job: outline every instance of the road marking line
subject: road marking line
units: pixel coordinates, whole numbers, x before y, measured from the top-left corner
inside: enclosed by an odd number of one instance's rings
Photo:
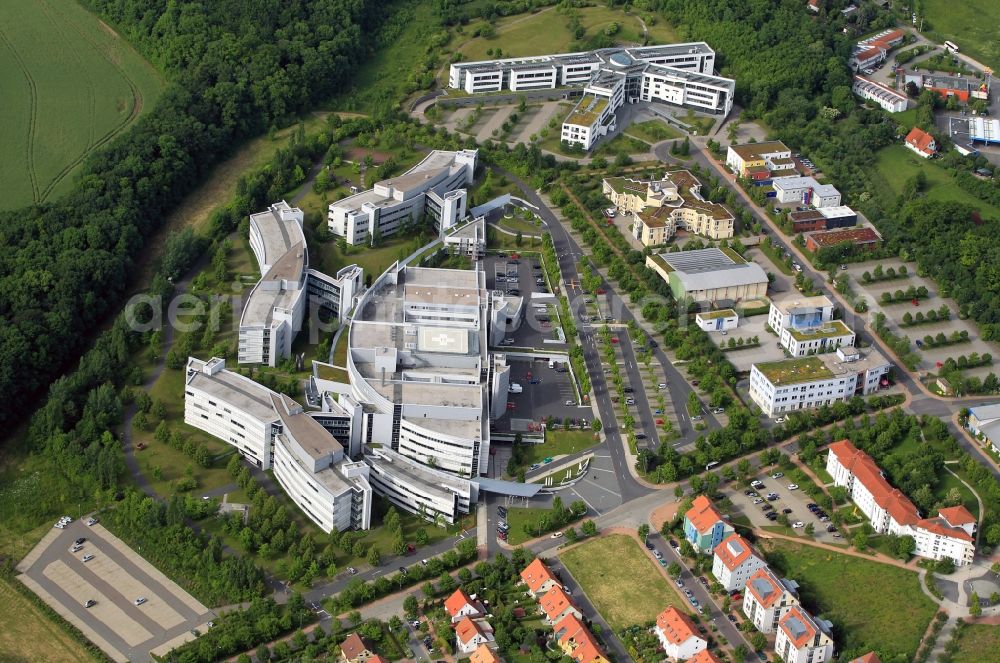
[[[589,482],[594,486],[619,498],[621,498],[620,494],[604,487],[595,482]]]

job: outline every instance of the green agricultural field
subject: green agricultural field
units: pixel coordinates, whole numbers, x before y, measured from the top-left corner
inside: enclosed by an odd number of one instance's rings
[[[618,534],[601,537],[582,544],[561,555],[561,560],[603,617],[616,632],[628,626],[654,621],[660,612],[670,605],[687,612],[679,596],[670,586],[653,561],[636,540],[628,536]]]
[[[568,26],[569,20],[567,15],[555,9],[547,9],[534,14],[524,14],[508,17],[497,23],[495,30],[496,36],[489,38],[475,38],[460,44],[458,49],[467,61],[488,59],[487,50],[501,49],[504,57],[511,57],[566,52],[582,44],[575,42]],[[620,10],[603,7],[584,7],[577,10],[582,27],[586,30],[584,42],[611,29],[615,23],[619,26],[612,36],[617,44],[645,44],[642,25],[637,14],[627,14]],[[648,27],[648,44],[669,43],[677,40],[677,35],[671,26],[661,21]],[[469,26],[465,33],[473,32],[484,24],[476,23]]]
[[[940,42],[952,39],[964,53],[995,69],[1000,69],[1000,43],[997,39],[997,25],[1000,20],[1000,7],[995,0],[964,0],[960,3],[947,0],[924,0],[925,17],[930,29],[925,24],[925,30],[930,38]]]
[[[3,207],[12,208],[53,199],[67,191],[79,166],[89,153],[105,144],[155,104],[163,85],[160,76],[135,50],[106,25],[72,0],[25,0],[0,4],[0,84],[3,94],[4,122],[0,123],[0,180],[4,185]]]
[[[969,204],[977,208],[985,215],[1000,218],[1000,207],[983,202],[954,183],[947,171],[932,161],[925,160],[898,143],[885,148],[879,152],[877,165],[878,171],[891,191],[897,195],[901,193],[906,182],[922,170],[926,176],[927,184],[925,195],[931,200],[950,201]]]
[[[911,570],[785,541],[772,540],[766,546],[767,557],[777,572],[798,582],[804,604],[816,614],[834,622],[839,649],[860,652],[877,649],[881,652],[912,658],[925,631],[936,610],[934,603],[921,591],[917,574]]]

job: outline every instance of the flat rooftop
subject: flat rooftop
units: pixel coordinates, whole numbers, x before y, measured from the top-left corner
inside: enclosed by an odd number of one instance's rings
[[[284,394],[271,394],[272,407],[281,420],[285,433],[291,436],[307,454],[315,460],[319,460],[329,455],[343,453],[343,447],[319,422],[304,412],[296,402]]]
[[[408,483],[420,485],[422,490],[436,494],[438,498],[451,499],[454,494],[467,495],[471,489],[471,485],[468,480],[443,471],[434,469],[416,462],[386,447],[380,447],[372,450],[370,454],[365,455],[365,461],[374,466],[380,466],[391,468],[391,472],[409,479]]]
[[[302,229],[296,220],[289,215],[296,213],[301,214],[301,210],[289,206],[284,200],[271,206],[268,210],[250,215],[250,222],[257,230],[261,237],[264,251],[264,262],[269,265],[273,265],[276,261],[291,250],[293,246],[301,245],[305,247],[305,239]],[[282,212],[289,216],[286,220],[282,218]]]
[[[565,123],[588,127],[592,126],[607,106],[609,102],[607,98],[590,95],[584,95],[573,110],[569,114],[565,119]]]
[[[853,361],[841,361],[836,352],[824,353],[812,356],[762,363],[753,365],[771,382],[777,386],[802,383],[859,373],[888,364],[886,358],[873,348],[862,350],[854,348],[845,348],[847,355],[853,350],[858,358]]]
[[[763,155],[790,152],[790,150],[782,141],[767,141],[756,143],[749,143],[740,145],[730,146],[731,149],[744,160],[754,160],[763,158]]]
[[[193,359],[190,363],[186,383],[207,393],[217,395],[220,399],[230,403],[260,420],[277,420],[278,416],[271,401],[271,391],[256,382],[231,371],[224,369],[210,375],[200,370],[210,362]]]
[[[737,317],[735,310],[727,308],[714,311],[700,312],[696,315],[703,320],[710,320],[722,318]]]
[[[825,295],[821,295],[810,297],[806,297],[790,292],[782,296],[772,297],[772,304],[782,312],[788,314],[821,308],[833,306],[833,302]]]
[[[859,245],[877,243],[881,241],[881,236],[873,229],[869,227],[862,227],[811,233],[808,238],[821,247],[827,247],[834,246],[840,243],[847,242]]]
[[[277,260],[250,292],[242,313],[240,324],[247,327],[269,326],[272,321],[275,308],[286,309],[292,308],[295,299],[302,295],[301,290],[305,288],[306,248],[304,242],[299,242]]]
[[[789,328],[790,335],[797,341],[802,342],[825,338],[841,337],[853,334],[852,330],[841,320],[832,320],[819,326],[809,329],[801,329]]]

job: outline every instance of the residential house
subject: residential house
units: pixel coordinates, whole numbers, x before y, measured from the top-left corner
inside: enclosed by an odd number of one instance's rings
[[[563,618],[553,629],[555,638],[564,654],[568,656],[576,663],[610,663],[594,636],[577,616],[570,614]]]
[[[732,525],[716,510],[709,499],[703,495],[699,495],[692,503],[692,507],[686,513],[684,519],[684,528],[685,536],[697,551],[706,554],[710,553],[727,537],[734,532]]]
[[[832,624],[823,620],[814,619],[798,605],[790,609],[780,621],[775,643],[775,653],[786,663],[820,663],[832,659],[834,652],[833,642],[831,634]]]
[[[874,651],[865,654],[859,657],[847,661],[847,663],[882,663],[878,655]]]
[[[472,654],[469,659],[469,663],[503,663],[501,658],[486,644],[480,644]]]
[[[688,663],[722,663],[722,660],[719,658],[708,649],[705,649],[700,651],[688,660]]]
[[[446,600],[444,604],[445,609],[451,617],[452,623],[460,622],[464,617],[481,617],[485,612],[482,604],[470,597],[461,587],[450,596]]]
[[[494,639],[492,628],[486,621],[480,620],[474,620],[468,617],[464,617],[455,627],[456,641],[459,650],[463,653],[470,654],[476,650],[480,645],[495,641]]]
[[[721,542],[714,550],[714,556],[712,572],[717,581],[729,592],[744,589],[749,578],[759,569],[767,566],[765,561],[757,554],[746,540],[738,534],[733,533]]]
[[[341,651],[343,659],[348,663],[365,663],[372,660],[375,655],[373,651],[369,648],[360,635],[356,633],[350,633],[341,645]]]
[[[707,641],[698,634],[696,626],[688,615],[671,606],[660,613],[656,621],[654,631],[661,643],[668,658],[679,660],[688,660],[700,651],[707,649]]]
[[[536,599],[542,596],[550,589],[555,586],[560,586],[560,584],[555,576],[541,560],[536,558],[521,573],[522,580],[527,586],[529,591],[532,595]]]
[[[743,613],[761,633],[771,633],[776,629],[779,621],[792,607],[799,605],[798,586],[793,580],[779,579],[769,568],[763,567],[752,574],[746,585],[743,603]]]
[[[573,605],[571,598],[560,586],[552,586],[539,600],[539,604],[545,616],[546,624],[553,625],[559,622],[567,615],[572,614],[579,618],[583,617],[582,613]]]
[[[932,135],[914,126],[905,138],[904,144],[912,151],[925,158],[931,157],[936,151],[936,143]]]

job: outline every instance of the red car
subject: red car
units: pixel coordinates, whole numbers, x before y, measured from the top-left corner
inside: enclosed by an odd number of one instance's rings
[[[599,288],[596,290],[596,294],[601,295],[602,295],[606,294],[606,290],[602,288]]]
[[[515,409],[516,406],[514,402],[508,402],[507,405],[507,409]]]
[[[656,419],[655,421],[656,425],[662,425],[664,424],[664,420],[662,419]]]
[[[616,337],[612,337],[611,340],[612,343],[618,343],[619,341],[620,340]]]

